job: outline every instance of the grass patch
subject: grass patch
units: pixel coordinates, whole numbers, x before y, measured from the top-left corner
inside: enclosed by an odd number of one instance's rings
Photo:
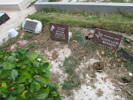
[[[6,49],[11,45],[14,43],[16,43],[17,40],[19,36],[18,36],[14,38],[11,38],[5,42],[0,46],[0,49]]]
[[[65,80],[63,85],[63,89],[67,90],[71,90],[75,88],[80,88],[81,84],[81,83],[78,77],[80,77],[76,74],[75,74],[71,76],[66,80]]]
[[[33,34],[27,33],[25,33],[23,38],[25,39],[23,40],[28,40],[32,38],[33,36]]]
[[[29,49],[35,48],[39,45],[37,44],[39,43],[34,42],[30,43],[27,47]]]
[[[121,63],[123,63],[125,67],[127,67],[130,72],[133,72],[133,62],[131,62],[121,57],[123,60],[123,62]],[[128,48],[125,48],[126,53],[127,51],[132,57],[133,55],[133,50]]]
[[[133,63],[130,62],[125,60],[126,61],[123,61],[125,67],[127,67],[130,72],[133,72]]]
[[[46,9],[42,11],[29,16],[29,18],[36,19],[41,21],[46,24],[46,23],[50,23],[51,22],[67,24],[71,26],[89,27],[98,28],[102,28],[104,29],[117,31],[121,32],[125,32],[131,34],[133,33],[133,27],[132,29],[133,25],[133,17],[130,16],[133,16],[133,14],[120,14],[122,13],[116,14],[97,14],[86,12],[66,12],[54,10],[48,9]]]
[[[77,58],[74,57],[76,56],[69,56],[69,57],[65,59],[63,66],[64,68],[64,72],[68,74],[68,78],[64,81],[63,88],[63,89],[68,90],[72,90],[72,89],[80,87],[81,83],[79,78],[79,74],[76,73],[75,70],[80,64],[80,60]]]
[[[73,34],[72,39],[73,40],[77,40],[81,45],[84,44],[85,40],[85,37],[80,30],[76,30],[74,29],[73,28],[72,33],[74,33],[76,34]]]
[[[65,72],[69,74],[70,75],[71,75],[76,71],[74,70],[78,65],[79,67],[80,62],[79,59],[73,56],[69,56],[71,57],[66,58],[63,65],[65,68]]]
[[[65,59],[63,66],[75,68],[76,66],[80,64],[78,60],[78,58],[76,58],[73,56],[69,56],[69,57]]]

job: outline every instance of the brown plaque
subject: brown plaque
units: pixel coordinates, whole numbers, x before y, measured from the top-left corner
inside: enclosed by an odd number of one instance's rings
[[[115,34],[111,32],[101,29],[96,29],[94,35],[93,41],[100,44],[104,45],[111,48],[115,50],[117,50],[118,46],[119,47],[122,37],[121,35]]]
[[[58,24],[51,23],[50,25],[51,39],[54,40],[59,41],[63,41],[67,42],[68,40],[68,25]]]

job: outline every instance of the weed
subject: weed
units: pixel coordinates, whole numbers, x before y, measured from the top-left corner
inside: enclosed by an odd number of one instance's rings
[[[106,48],[104,55],[105,56],[113,58],[117,58],[116,54],[111,51],[113,50],[107,49]]]
[[[85,40],[85,35],[84,37],[83,32],[82,34],[80,30],[72,30],[73,33],[72,40],[77,40],[80,44],[84,44]]]
[[[65,70],[66,73],[70,75],[74,74],[75,72],[73,68],[71,67],[66,67]]]
[[[124,66],[128,68],[129,71],[133,72],[133,63],[132,63],[128,61],[123,61]]]
[[[34,48],[38,46],[38,43],[34,42],[33,42],[28,45],[28,49],[30,49]]]
[[[17,37],[9,39],[9,40],[3,43],[0,47],[0,49],[6,49],[12,44],[16,42],[18,38],[18,35]]]
[[[33,36],[33,34],[27,33],[25,33],[24,38],[23,36],[24,40],[28,40],[32,38]]]
[[[123,38],[124,43],[129,44],[133,44],[133,42],[131,41],[126,37]]]
[[[69,57],[65,59],[63,66],[67,67],[76,68],[76,65],[77,67],[80,63],[81,62],[77,59],[79,58],[75,58],[74,56],[69,56]]]
[[[75,88],[80,88],[81,83],[79,79],[79,76],[76,74],[75,74],[71,76],[66,80],[65,80],[63,85],[63,89],[67,90],[71,90]]]
[[[126,76],[128,77],[123,77],[121,78],[124,83],[131,83],[129,82],[133,81],[133,78],[130,76]]]
[[[65,68],[64,71],[68,74],[68,78],[64,81],[63,88],[63,89],[70,90],[74,88],[75,88],[79,87],[81,83],[80,83],[79,79],[80,81],[79,76],[75,71],[75,69],[79,66],[80,62],[78,58],[75,58],[75,56],[69,56],[69,57],[65,59],[63,66]]]
[[[130,72],[133,72],[133,62],[129,61],[125,59],[124,58],[122,62],[125,67],[127,67]],[[131,56],[133,56],[133,52],[132,49],[124,48]]]
[[[102,48],[103,50],[103,46],[99,46],[98,44],[91,42],[93,41],[89,41],[85,43],[84,48],[85,50],[89,52],[92,51],[94,52],[95,51],[98,49],[100,50]]]

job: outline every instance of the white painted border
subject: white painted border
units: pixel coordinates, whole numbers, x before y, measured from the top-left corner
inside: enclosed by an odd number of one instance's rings
[[[63,10],[69,10],[80,11],[78,10],[83,11],[97,12],[102,13],[111,13],[120,12],[118,11],[133,13],[133,3],[117,3],[101,2],[49,2],[43,1],[39,1],[35,3],[35,6],[37,10],[40,10],[44,8],[53,8]]]

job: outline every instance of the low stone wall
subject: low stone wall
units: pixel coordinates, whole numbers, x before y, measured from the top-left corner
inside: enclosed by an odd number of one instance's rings
[[[40,0],[42,1],[37,1],[39,2],[35,3],[35,6],[37,10],[41,10],[45,8],[53,8],[61,10],[74,11],[86,11],[100,13],[111,13],[124,12],[133,13],[133,3],[108,3],[90,2],[86,3],[88,2],[76,2],[78,3],[74,2],[46,2],[46,0]]]

